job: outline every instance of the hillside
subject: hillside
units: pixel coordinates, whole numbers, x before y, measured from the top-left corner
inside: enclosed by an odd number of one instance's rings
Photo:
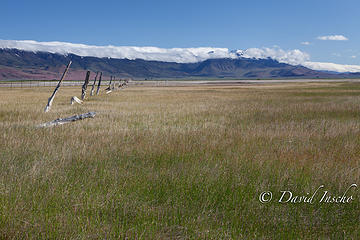
[[[271,59],[256,59],[242,58],[232,59],[228,58],[218,59],[209,59],[202,62],[192,63],[178,63],[172,62],[150,61],[139,59],[132,60],[126,59],[103,58],[91,57],[83,57],[72,54],[64,55],[45,52],[33,52],[14,49],[0,49],[0,80],[13,79],[54,79],[58,78],[66,64],[72,59],[73,63],[67,79],[83,79],[85,70],[98,71],[102,71],[105,76],[127,77],[137,79],[168,78],[190,78],[188,77],[205,78],[287,78],[296,77],[313,78],[356,77],[358,74],[338,74],[315,71],[302,66],[294,66],[276,61]]]

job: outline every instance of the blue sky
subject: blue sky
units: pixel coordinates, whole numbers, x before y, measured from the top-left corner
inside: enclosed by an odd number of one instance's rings
[[[215,1],[189,0],[175,1],[141,1],[137,0],[127,1],[67,1],[50,1],[36,0],[32,1],[2,0],[1,4],[0,25],[0,39],[16,40],[58,41],[96,45],[133,46],[153,46],[165,48],[182,47],[225,47],[231,49],[242,49],[278,46],[284,50],[298,49],[309,54],[312,61],[328,62],[360,65],[360,33],[358,29],[360,21],[360,1],[350,0],[312,0],[293,1],[289,0]],[[349,39],[345,41],[319,40],[318,36],[341,35]],[[309,45],[301,44],[305,42]]]

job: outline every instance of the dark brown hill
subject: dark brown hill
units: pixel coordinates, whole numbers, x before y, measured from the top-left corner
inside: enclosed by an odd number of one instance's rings
[[[66,64],[72,59],[73,63],[67,79],[82,79],[85,70],[98,71],[102,71],[105,76],[111,76],[139,79],[174,78],[263,78],[332,78],[355,77],[360,74],[338,74],[316,71],[300,66],[294,66],[276,61],[271,59],[250,59],[246,58],[228,59],[209,59],[202,62],[194,63],[182,63],[153,61],[149,61],[138,59],[133,60],[125,59],[102,58],[92,57],[83,57],[72,54],[64,55],[45,52],[35,52],[23,51],[15,49],[0,49],[0,79],[51,79],[58,78]]]

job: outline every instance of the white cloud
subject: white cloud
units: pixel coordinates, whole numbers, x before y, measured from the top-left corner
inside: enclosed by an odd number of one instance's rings
[[[172,48],[168,49],[155,47],[146,47],[124,46],[116,47],[118,46],[100,46],[77,44],[62,42],[39,42],[28,40],[17,41],[15,40],[0,40],[0,48],[16,48],[22,50],[37,52],[42,51],[54,53],[65,54],[72,53],[81,56],[108,57],[123,59],[125,58],[130,59],[136,59],[138,58],[146,60],[169,61],[182,63],[189,62],[196,62],[205,60],[211,58],[218,58],[237,57],[233,54],[229,54],[229,50],[225,48],[199,47],[201,48]]]
[[[356,55],[352,55],[352,56],[350,57],[354,59],[358,57]]]
[[[347,65],[339,64],[324,62],[304,62],[302,65],[311,69],[316,70],[322,70],[338,72],[360,72],[360,65]]]
[[[0,40],[0,48],[14,48],[22,50],[37,52],[40,51],[63,54],[67,54],[72,53],[81,56],[108,57],[123,59],[139,59],[161,61],[184,63],[197,62],[212,58],[236,58],[240,56],[246,58],[253,58],[262,59],[271,58],[283,63],[294,65],[301,65],[316,70],[322,70],[342,72],[360,72],[360,66],[356,65],[344,65],[331,63],[313,62],[310,61],[310,55],[297,49],[291,50],[284,50],[278,47],[268,48],[251,48],[244,50],[231,51],[227,48],[200,47],[198,48],[169,48],[147,47],[123,46],[101,46],[77,44],[62,42],[40,42],[28,40],[16,41],[18,40]]]
[[[307,41],[305,41],[300,43],[303,45],[310,45],[311,43]]]
[[[16,48],[22,50],[38,52],[38,51],[42,51],[54,53],[65,54],[72,53],[81,56],[108,57],[115,58],[139,59],[174,62],[182,63],[197,62],[212,58],[237,58],[239,54],[246,58],[272,58],[280,62],[292,64],[296,65],[307,60],[309,55],[298,50],[298,49],[286,51],[276,46],[273,48],[252,48],[245,50],[238,50],[235,52],[231,51],[227,48],[199,47],[200,48],[170,48],[146,47],[124,46],[101,46],[78,44],[63,42],[40,42],[29,40],[24,40],[20,41],[16,40],[0,40],[0,48]]]
[[[325,36],[320,36],[316,38],[319,40],[327,40],[340,41],[344,41],[348,40],[348,38],[342,35],[329,35]]]
[[[293,50],[290,50],[286,51],[280,48],[276,47],[277,48],[250,48],[246,50],[242,51],[242,56],[248,58],[256,58],[260,59],[267,58],[271,58],[283,63],[287,63],[293,65],[298,65],[310,59],[310,58],[309,54],[303,52],[297,49]]]

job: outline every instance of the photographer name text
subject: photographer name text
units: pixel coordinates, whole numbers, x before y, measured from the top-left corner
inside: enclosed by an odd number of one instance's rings
[[[351,195],[352,189],[356,189],[358,186],[354,183],[349,186],[346,190],[339,194],[335,194],[330,192],[331,191],[326,190],[324,185],[320,185],[311,195],[311,193],[301,194],[297,194],[292,191],[288,190],[284,190],[280,191],[280,197],[277,199],[273,199],[273,193],[270,191],[266,191],[262,192],[259,196],[259,201],[262,203],[266,203],[275,200],[279,203],[288,203],[292,204],[303,203],[313,204],[317,201],[320,203],[346,204],[354,201],[354,197],[355,196]]]

